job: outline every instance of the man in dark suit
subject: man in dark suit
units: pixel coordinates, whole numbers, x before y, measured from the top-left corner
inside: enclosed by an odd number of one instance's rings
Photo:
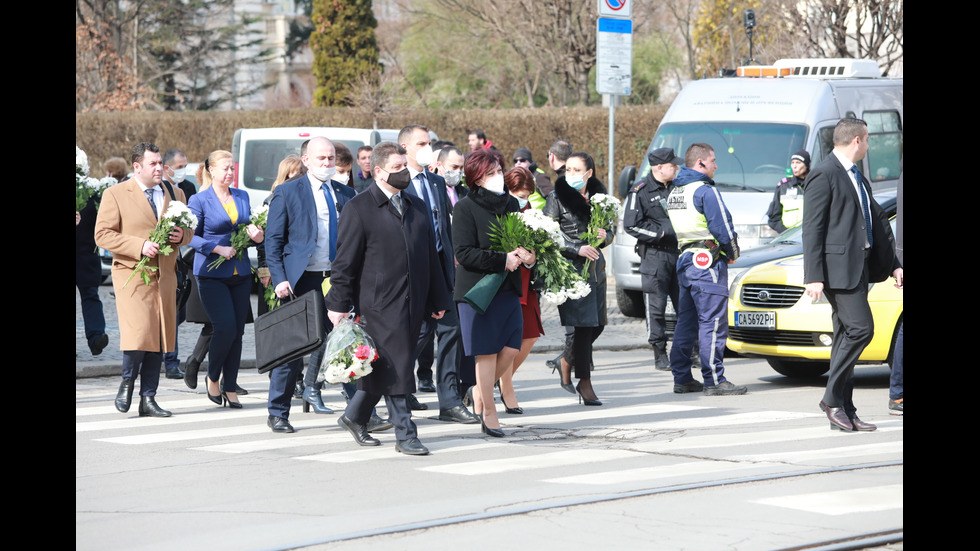
[[[404,193],[419,199],[426,208],[435,239],[436,249],[444,280],[448,283],[447,290],[451,295],[455,280],[455,264],[451,232],[450,209],[445,180],[426,169],[433,161],[428,128],[418,125],[411,125],[403,128],[399,133],[399,143],[406,150],[407,166],[412,181]],[[461,328],[455,308],[451,306],[444,317],[437,320],[431,318],[424,320],[416,351],[412,358],[417,358],[420,351],[431,345],[433,338],[437,339],[438,346],[435,390],[438,396],[440,409],[439,420],[471,424],[479,421],[463,404],[457,386],[459,366],[463,356]],[[426,374],[419,368],[419,388],[433,388],[431,367]],[[415,397],[409,397],[410,405]]]
[[[339,215],[347,203],[355,194],[354,189],[330,180],[335,171],[335,150],[333,144],[323,136],[311,139],[302,158],[307,174],[277,187],[269,206],[265,251],[272,284],[278,297],[287,298],[291,292],[298,296],[310,292],[322,293],[323,282],[330,277],[332,264],[336,258]],[[294,432],[288,421],[290,403],[299,373],[304,365],[300,359],[272,369],[270,380],[268,425],[275,432]],[[311,355],[303,398],[318,413],[333,413],[324,404],[315,380],[326,344]]]
[[[392,142],[381,142],[372,151],[372,167],[375,183],[348,203],[339,228],[338,253],[333,265],[330,290],[325,300],[330,320],[334,325],[354,310],[377,345],[379,357],[372,365],[374,371],[358,381],[358,389],[338,423],[352,434],[356,442],[363,446],[375,446],[381,443],[369,435],[365,429],[373,408],[383,396],[396,433],[396,451],[412,455],[424,455],[429,453],[418,439],[407,397],[415,391],[414,354],[423,319],[429,317],[440,319],[453,305],[434,244],[434,236],[429,219],[430,213],[422,200],[401,191],[411,185],[404,148]]]
[[[806,294],[816,301],[825,295],[833,310],[834,335],[827,388],[820,404],[834,429],[846,431],[874,431],[876,426],[858,419],[853,401],[853,369],[861,353],[874,336],[873,320],[868,300],[868,282],[881,282],[891,273],[898,287],[903,286],[903,270],[894,253],[892,233],[881,208],[873,199],[868,181],[862,176],[857,165],[866,155],[868,148],[868,128],[863,120],[846,118],[839,121],[834,131],[834,150],[812,170],[806,180],[803,222],[804,263]]]

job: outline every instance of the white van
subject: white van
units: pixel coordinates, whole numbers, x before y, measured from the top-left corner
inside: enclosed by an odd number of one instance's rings
[[[235,186],[248,192],[251,204],[256,206],[261,204],[268,195],[277,175],[279,165],[284,158],[291,154],[299,155],[302,144],[313,137],[323,136],[335,142],[340,142],[347,146],[356,159],[357,149],[365,145],[373,146],[382,141],[393,141],[397,139],[398,130],[385,129],[379,130],[330,127],[285,127],[281,128],[262,128],[240,129],[235,132],[231,151],[235,162]]]
[[[785,59],[767,67],[753,66],[739,68],[737,77],[696,80],[686,85],[668,109],[647,151],[670,146],[681,158],[692,143],[703,142],[714,147],[718,166],[714,179],[733,218],[741,250],[772,241],[776,234],[767,226],[767,211],[779,180],[792,175],[788,160],[794,151],[804,148],[811,153],[812,168],[831,152],[833,127],[843,117],[859,117],[868,123],[870,148],[861,168],[875,190],[897,185],[903,146],[903,78],[883,78],[875,61],[851,59]],[[624,232],[621,217],[611,255],[619,309],[628,316],[645,317],[635,238]],[[631,166],[623,170],[618,182],[620,196],[625,198],[630,188],[650,171],[646,153],[639,170]]]

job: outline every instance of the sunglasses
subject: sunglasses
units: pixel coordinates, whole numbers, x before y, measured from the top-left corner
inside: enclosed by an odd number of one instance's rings
[[[515,163],[522,162],[527,162],[531,161],[529,159],[521,158],[514,158],[513,162]]]

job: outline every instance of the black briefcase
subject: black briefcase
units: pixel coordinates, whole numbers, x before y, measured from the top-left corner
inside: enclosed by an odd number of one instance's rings
[[[260,316],[254,321],[256,356],[256,365],[259,373],[264,373],[278,366],[313,352],[324,343],[325,320],[322,311],[323,294],[318,290],[313,290],[298,297],[293,296],[291,300]]]

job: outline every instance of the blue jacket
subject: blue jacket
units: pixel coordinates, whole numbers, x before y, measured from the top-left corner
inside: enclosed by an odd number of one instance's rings
[[[308,175],[279,185],[273,193],[269,208],[265,240],[265,254],[273,288],[283,281],[289,281],[291,287],[295,289],[297,282],[309,264],[316,245],[318,229],[316,207],[310,180]],[[338,219],[344,206],[357,193],[348,186],[331,181],[335,196]]]
[[[251,266],[247,254],[243,255],[241,261],[236,258],[224,261],[217,269],[209,270],[206,266],[220,256],[212,251],[217,246],[230,246],[232,234],[237,224],[247,224],[251,215],[249,197],[245,191],[235,188],[230,189],[237,210],[238,218],[232,222],[214,191],[213,186],[190,197],[188,207],[198,219],[198,225],[189,245],[196,251],[194,259],[193,273],[198,276],[211,277],[229,277],[235,274],[236,268],[239,275],[251,275]]]

